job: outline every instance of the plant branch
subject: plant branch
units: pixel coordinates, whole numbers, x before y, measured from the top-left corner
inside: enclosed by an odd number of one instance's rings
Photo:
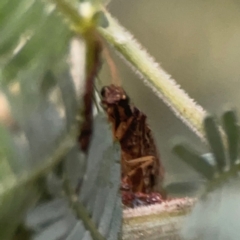
[[[206,143],[205,135],[202,123],[204,118],[206,115],[206,111],[192,99],[188,95],[169,75],[165,72],[127,30],[122,27],[107,11],[105,11],[109,24],[109,28],[100,28],[98,29],[100,33],[120,54],[134,70],[134,71],[140,75],[143,81],[157,96],[163,100],[174,113],[180,119],[198,136]]]
[[[142,240],[145,239],[157,239],[161,240],[172,239],[181,239],[181,230],[187,216],[190,212],[194,205],[197,199],[191,198],[183,198],[181,199],[177,199],[162,203],[148,206],[140,207],[132,209],[127,209],[123,211],[123,227],[122,238],[123,240],[138,239]]]
[[[56,4],[56,6],[58,9],[70,23],[74,31],[78,33],[83,34],[90,29],[95,27],[96,23],[93,18],[98,6],[97,4],[94,5],[87,2],[80,4],[80,9],[79,11],[68,3],[63,0],[51,0],[52,2]]]

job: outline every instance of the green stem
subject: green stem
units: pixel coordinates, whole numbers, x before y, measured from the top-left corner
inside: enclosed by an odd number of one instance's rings
[[[154,60],[134,38],[129,32],[125,29],[107,12],[105,13],[109,23],[109,27],[105,28],[99,28],[98,30],[100,33],[120,54],[142,78],[143,82],[152,89],[154,93],[164,101],[174,113],[180,119],[206,143],[205,135],[202,123],[206,113],[206,111],[192,99],[188,95]]]
[[[80,25],[84,22],[84,18],[80,16],[77,10],[69,4],[62,0],[52,0],[56,5],[59,10],[59,11],[63,13],[63,15],[67,16],[72,23],[76,25]]]
[[[84,10],[80,11],[65,1],[63,0],[50,0],[54,3],[55,3],[57,8],[64,16],[70,23],[70,25],[76,33],[84,34],[91,29],[94,29],[96,26],[96,22],[94,18],[94,14],[95,14],[99,7],[98,1],[95,1],[95,2],[91,4],[89,2],[87,9],[82,9]],[[81,3],[80,6],[81,8]]]

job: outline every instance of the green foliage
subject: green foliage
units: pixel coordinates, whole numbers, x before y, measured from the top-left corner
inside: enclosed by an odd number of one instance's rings
[[[227,165],[226,160],[226,158],[223,143],[217,124],[215,122],[213,117],[211,116],[207,116],[204,120],[204,124],[206,135],[208,141],[212,152],[217,163],[217,167],[219,172],[222,172],[226,166]]]
[[[233,177],[235,177],[240,168],[240,166],[238,162],[239,158],[239,130],[236,119],[236,115],[234,111],[229,110],[223,114],[223,124],[226,131],[227,139],[227,146],[224,146],[223,141],[221,137],[220,131],[216,123],[214,118],[211,116],[207,116],[204,121],[204,125],[208,141],[213,159],[213,162],[208,159],[205,155],[201,155],[187,146],[186,144],[178,144],[173,148],[173,152],[177,155],[184,161],[191,166],[198,172],[209,180],[207,191],[215,189],[219,184],[224,182]]]
[[[4,5],[1,1],[1,17],[0,21],[2,26],[1,31],[0,53],[2,61],[3,71],[3,84],[8,84],[14,80],[19,82],[22,84],[27,81],[27,84],[37,84],[37,82],[31,79],[36,78],[41,79],[46,69],[50,69],[55,67],[61,58],[63,58],[66,53],[68,42],[71,34],[69,29],[65,24],[63,20],[55,10],[49,5],[49,6],[40,1],[30,1],[24,0],[19,4],[13,1],[6,1]],[[31,76],[29,76],[29,70],[31,70]],[[11,14],[7,13],[10,8]]]
[[[213,159],[209,159],[209,155],[200,155],[182,144],[176,145],[173,150],[181,159],[189,164],[198,172],[207,178],[208,180],[203,194],[194,208],[183,230],[184,239],[204,239],[208,240],[213,239],[218,239],[222,240],[227,239],[239,239],[238,219],[240,214],[239,207],[240,194],[239,193],[239,173],[240,169],[239,158],[239,130],[237,122],[237,118],[235,112],[229,110],[224,113],[222,118],[227,137],[227,145],[225,148],[218,128],[213,117],[207,116],[204,121],[204,125],[208,141],[211,148],[211,152],[210,156]]]
[[[120,167],[118,161],[120,154],[120,149],[118,145],[113,143],[111,139],[111,131],[104,116],[98,115],[95,119],[93,139],[90,149],[90,153],[86,160],[80,153],[77,146],[72,149],[65,157],[62,168],[63,168],[62,177],[55,174],[48,175],[47,188],[51,197],[50,200],[45,200],[28,213],[25,223],[27,227],[34,234],[32,239],[81,239],[92,236],[93,239],[116,239],[120,231],[121,223],[121,199],[118,193],[120,174]],[[75,190],[80,181],[81,188],[79,196]],[[67,194],[62,196],[62,181],[64,181],[63,186]],[[105,140],[101,139],[103,134],[105,134]]]
[[[238,157],[239,143],[239,127],[237,124],[236,114],[232,111],[226,111],[223,115],[222,119],[223,121],[224,128],[227,135],[228,143],[228,151],[229,159],[231,164],[234,165]]]
[[[120,178],[120,165],[115,161],[121,157],[118,145],[113,143],[111,130],[104,116],[98,114],[94,123],[94,132],[89,155],[85,156],[80,152],[76,140],[79,133],[78,128],[83,119],[79,114],[80,104],[77,100],[75,84],[70,73],[70,66],[68,62],[68,52],[73,34],[71,23],[67,22],[68,16],[61,15],[56,5],[46,1],[0,1],[0,31],[1,35],[0,44],[0,74],[1,93],[9,104],[12,123],[8,127],[0,124],[0,167],[0,239],[18,239],[22,237],[16,231],[21,224],[22,232],[28,232],[29,239],[81,239],[86,237],[96,239],[116,239],[119,233],[121,224],[121,199],[118,193]],[[81,188],[80,194],[75,192],[80,182]],[[83,63],[86,56],[82,55]],[[84,82],[84,78],[77,81]]]
[[[211,116],[205,117],[203,134],[202,119],[206,112],[199,106],[162,70],[125,29],[124,29],[101,7],[109,2],[105,0],[101,1],[25,0],[20,1],[2,0],[0,4],[0,77],[1,95],[8,102],[10,118],[8,123],[0,121],[0,239],[21,239],[21,234],[30,239],[105,239],[114,240],[120,237],[121,217],[121,199],[118,192],[120,181],[120,150],[118,144],[113,142],[111,130],[105,117],[99,113],[94,119],[94,131],[88,156],[80,152],[76,140],[79,134],[79,127],[85,118],[80,115],[83,92],[78,89],[69,64],[69,53],[72,37],[77,37],[79,41],[89,47],[87,56],[81,53],[82,64],[86,63],[88,68],[93,61],[92,57],[96,41],[100,34],[119,51],[124,58],[144,77],[144,81],[195,133],[203,139],[207,138],[213,157],[213,162],[183,144],[175,145],[174,152],[209,181],[205,192],[214,194],[210,202],[213,206],[222,193],[232,195],[237,186],[236,182],[239,169],[239,129],[234,112],[230,111],[223,114],[223,124],[227,138],[226,146],[223,132]],[[204,213],[203,206],[210,210],[208,194],[200,202],[200,213]],[[84,76],[90,72],[83,72],[76,82],[85,87]],[[204,227],[200,230],[207,234]],[[224,207],[221,214],[226,212]],[[226,190],[226,185],[231,187]]]
[[[173,150],[175,154],[177,154],[181,159],[192,167],[196,170],[202,175],[206,178],[210,180],[213,178],[214,174],[214,167],[205,160],[203,156],[200,155],[187,146],[187,144],[178,144],[180,145],[176,145]]]

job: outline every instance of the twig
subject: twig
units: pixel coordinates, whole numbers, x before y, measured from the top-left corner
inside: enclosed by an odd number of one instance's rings
[[[181,199],[177,199],[166,202],[159,204],[131,209],[124,210],[123,215],[123,228],[122,239],[125,240],[137,239],[142,240],[146,239],[153,240],[153,239],[160,240],[178,240],[182,239],[181,236],[181,229],[184,223],[184,221],[188,213],[190,212],[196,201],[196,199],[186,198]]]

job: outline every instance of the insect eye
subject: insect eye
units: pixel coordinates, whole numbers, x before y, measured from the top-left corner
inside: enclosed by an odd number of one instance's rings
[[[127,97],[123,99],[122,98],[119,102],[119,105],[123,107],[127,107],[129,104],[129,98]]]

